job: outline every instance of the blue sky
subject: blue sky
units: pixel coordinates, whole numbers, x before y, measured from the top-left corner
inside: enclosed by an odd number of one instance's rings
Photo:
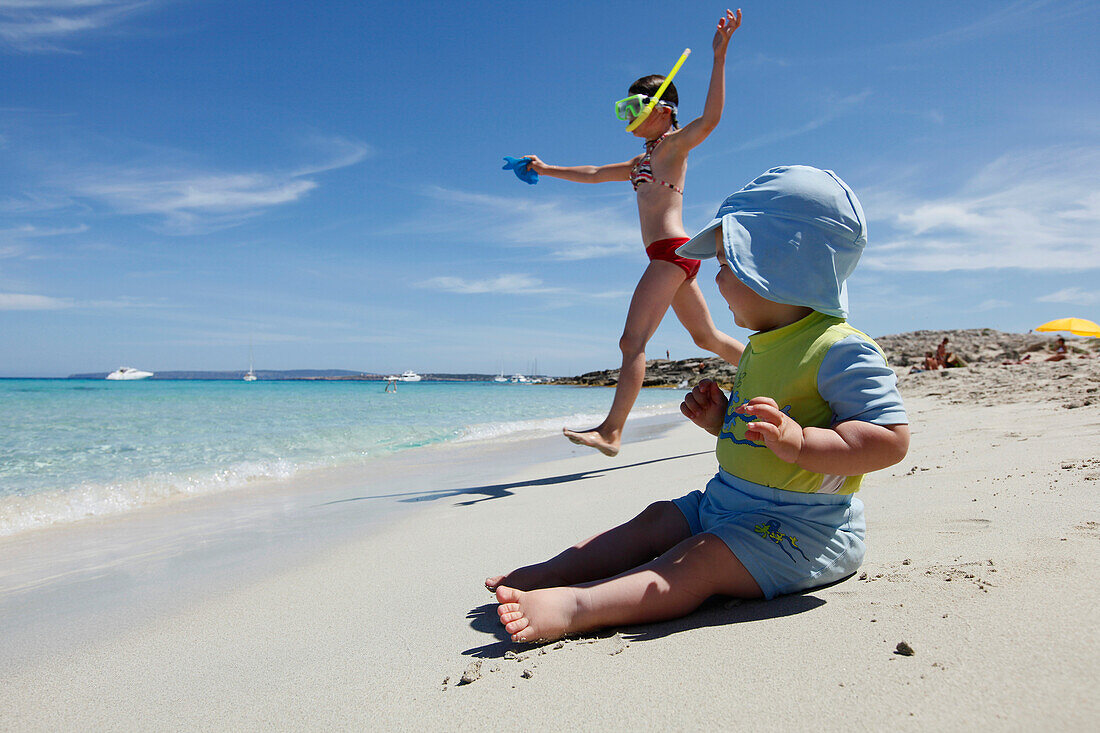
[[[666,72],[685,46],[695,51],[677,77],[682,120],[700,114],[710,69],[710,42],[722,5],[630,2],[389,3],[361,2],[284,3],[199,0],[0,0],[0,376],[53,376],[127,366],[154,369],[246,369],[251,339],[258,369],[341,368],[369,371],[531,371],[565,375],[614,366],[629,295],[646,264],[629,184],[580,185],[549,179],[530,187],[500,169],[501,156],[534,153],[554,164],[626,161],[641,148],[611,110],[637,76]],[[852,323],[875,336],[927,328],[990,327],[1021,332],[1052,318],[1073,314],[1100,321],[1100,53],[1100,6],[1091,1],[830,3],[802,2],[743,4],[744,22],[729,47],[726,109],[720,127],[689,158],[684,223],[690,232],[707,222],[723,197],[772,165],[803,163],[836,170],[860,195],[869,220],[869,246],[850,284]],[[670,313],[651,343],[650,354],[683,358],[700,353]],[[699,276],[718,326],[744,339],[717,293],[709,261]]]

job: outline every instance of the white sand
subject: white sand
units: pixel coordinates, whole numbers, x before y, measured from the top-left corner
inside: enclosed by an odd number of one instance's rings
[[[38,614],[35,628],[21,627],[22,650],[39,635],[43,654],[0,654],[0,728],[11,730],[348,728],[463,729],[693,729],[707,727],[792,730],[956,729],[977,724],[996,730],[1094,730],[1100,715],[1100,558],[1100,410],[1095,403],[1068,410],[1049,398],[1059,387],[1052,375],[1046,392],[1031,390],[1020,405],[1010,389],[984,407],[939,396],[907,399],[915,439],[907,460],[864,481],[869,530],[866,578],[768,602],[713,602],[685,619],[539,647],[513,646],[502,632],[482,578],[550,555],[575,540],[626,519],[652,501],[701,487],[714,471],[713,440],[687,423],[628,445],[616,460],[538,440],[503,452],[466,451],[457,456],[458,479],[436,479],[447,452],[437,451],[401,479],[404,483],[474,490],[420,503],[382,530],[353,531],[369,512],[319,509],[278,540],[310,547],[277,565],[247,562],[235,576],[202,563],[210,587],[192,579],[171,604],[162,599],[173,587],[172,574],[151,572],[149,583],[97,594],[97,615],[116,619],[101,634],[84,628],[85,643],[49,644],[78,613],[66,611],[64,579],[25,589],[2,609]],[[333,484],[348,499],[397,478],[383,475]],[[508,456],[532,462],[501,477],[498,462]],[[474,660],[482,660],[479,677],[467,686],[455,684]],[[110,578],[131,567],[140,576],[141,561],[119,559]],[[903,639],[916,651],[913,657],[893,653]]]

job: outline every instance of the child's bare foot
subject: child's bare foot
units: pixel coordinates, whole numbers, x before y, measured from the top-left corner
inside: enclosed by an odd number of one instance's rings
[[[617,438],[614,440],[609,440],[599,433],[597,429],[593,429],[582,431],[574,431],[567,428],[563,428],[563,434],[571,441],[576,444],[594,448],[598,450],[605,455],[613,457],[618,454],[620,447],[620,442]]]
[[[568,585],[567,579],[547,568],[547,563],[541,563],[519,568],[506,575],[491,576],[485,580],[485,587],[490,591],[496,591],[498,587],[505,583],[511,588],[526,591],[545,588]]]
[[[499,604],[497,614],[513,642],[553,641],[570,632],[584,630],[573,626],[577,619],[579,608],[577,589],[568,587],[549,588],[525,592],[505,586],[498,586],[496,593]]]

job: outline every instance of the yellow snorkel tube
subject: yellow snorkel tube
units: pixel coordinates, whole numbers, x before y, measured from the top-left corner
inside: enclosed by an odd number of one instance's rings
[[[682,65],[686,60],[691,52],[690,48],[686,48],[655,94],[637,117],[627,125],[626,131],[631,132],[645,121],[658,103],[662,95]]]

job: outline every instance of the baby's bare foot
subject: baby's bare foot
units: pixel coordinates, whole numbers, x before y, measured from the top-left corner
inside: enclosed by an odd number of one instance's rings
[[[525,592],[506,586],[498,586],[496,593],[499,604],[497,614],[513,642],[553,641],[573,631],[584,630],[573,626],[577,619],[579,607],[576,589],[568,587],[549,588]]]
[[[574,431],[567,428],[563,428],[563,434],[571,441],[576,444],[594,448],[598,450],[605,455],[613,457],[618,454],[620,447],[620,443],[618,440],[612,441],[605,438],[595,429],[580,431]]]
[[[500,586],[505,583],[512,588],[525,591],[558,586],[568,585],[567,580],[560,575],[545,568],[546,562],[533,565],[519,568],[506,575],[491,576],[485,580],[485,587],[490,591],[495,591]]]

